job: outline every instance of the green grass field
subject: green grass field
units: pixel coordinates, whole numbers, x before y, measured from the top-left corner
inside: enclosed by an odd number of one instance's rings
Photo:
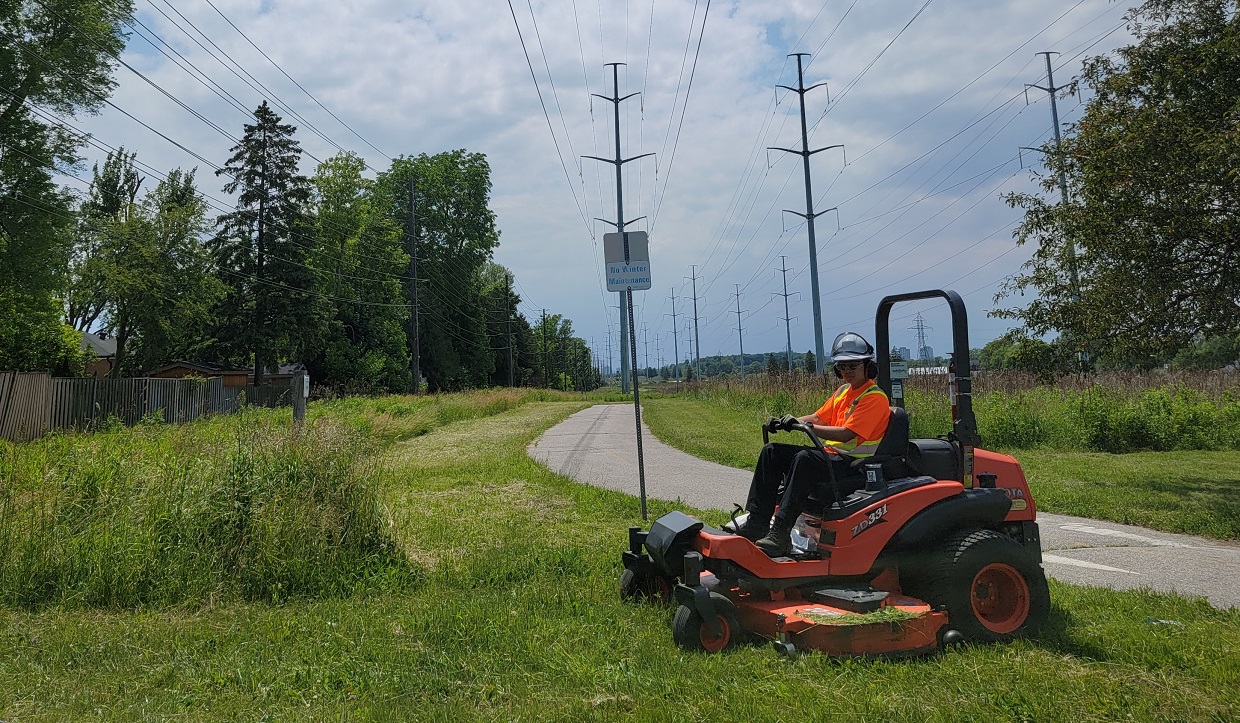
[[[523,450],[540,432],[585,405],[494,393],[419,399],[352,400],[311,406],[311,426],[329,418],[378,443],[356,463],[380,463],[378,494],[389,543],[417,573],[391,585],[364,585],[354,594],[292,596],[276,602],[233,594],[172,606],[100,607],[69,602],[0,608],[0,720],[601,720],[798,720],[848,718],[891,720],[1230,720],[1240,716],[1240,613],[1172,596],[1078,588],[1052,582],[1052,623],[1040,637],[1010,645],[952,649],[932,657],[893,661],[833,660],[813,653],[790,661],[759,645],[716,656],[684,653],[671,642],[670,609],[621,604],[616,587],[629,525],[642,524],[636,498],[576,484],[532,462]],[[37,443],[0,450],[16,466],[41,453]],[[652,501],[651,518],[669,510],[667,503]]]

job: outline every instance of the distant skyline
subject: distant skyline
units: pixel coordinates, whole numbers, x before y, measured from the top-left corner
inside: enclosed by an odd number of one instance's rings
[[[602,354],[618,320],[618,296],[604,291],[601,238],[616,214],[613,167],[581,156],[614,156],[612,104],[590,95],[613,95],[609,63],[621,61],[619,94],[640,93],[620,106],[622,156],[656,155],[624,165],[625,217],[647,217],[627,228],[649,231],[653,289],[636,294],[639,365],[644,361],[642,327],[670,361],[673,292],[680,331],[689,331],[696,274],[702,355],[738,354],[737,284],[746,352],[785,351],[782,263],[786,263],[793,351],[814,350],[806,228],[794,212],[806,211],[800,158],[767,147],[800,148],[797,96],[775,87],[797,85],[794,52],[807,52],[805,84],[828,84],[807,94],[810,148],[842,144],[812,157],[825,343],[847,328],[873,339],[873,312],[884,293],[952,287],[969,306],[971,345],[979,348],[1012,325],[986,316],[997,288],[1032,255],[1010,238],[1020,214],[1001,201],[1001,193],[1036,190],[1040,156],[1019,148],[1039,146],[1052,136],[1048,95],[1025,84],[1047,85],[1042,51],[1054,51],[1055,85],[1069,85],[1084,59],[1131,41],[1122,16],[1137,3],[1100,0],[999,0],[983,3],[873,1],[785,2],[539,3],[263,0],[139,0],[133,34],[116,75],[115,105],[210,163],[222,164],[254,107],[267,98],[312,156],[325,160],[341,147],[358,152],[373,169],[387,169],[391,157],[464,148],[489,157],[501,244],[494,259],[514,271],[523,315],[534,320],[543,309],[572,319],[575,332]],[[97,116],[73,121],[102,143],[138,152],[138,160],[162,171],[198,166],[198,186],[218,206],[229,202],[212,167],[110,106]],[[929,347],[950,347],[950,325],[944,305],[922,302],[896,308],[891,324],[892,343],[916,349],[911,318],[922,312]],[[201,83],[146,41],[157,35],[209,78]],[[1080,99],[1068,98],[1058,108],[1064,124],[1080,119]],[[105,152],[91,146],[81,178]],[[153,87],[152,83],[201,115],[196,117]],[[316,162],[307,155],[302,171],[313,174]],[[681,333],[681,357],[692,348]],[[80,192],[85,184],[60,179]]]

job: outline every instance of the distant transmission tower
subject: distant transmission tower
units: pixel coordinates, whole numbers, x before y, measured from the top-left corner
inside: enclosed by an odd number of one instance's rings
[[[783,279],[783,293],[772,292],[783,297],[785,309],[785,317],[781,317],[786,323],[787,351],[786,363],[788,372],[792,373],[792,355],[790,335],[790,325],[791,317],[789,316],[788,301],[789,292],[787,291],[786,274],[787,269],[786,264],[786,256],[781,255],[781,268],[779,269],[782,273]]]
[[[915,332],[918,358],[927,361],[930,357],[928,353],[926,342],[926,331],[932,330],[932,327],[927,326],[919,311],[914,320],[914,325],[908,329]]]

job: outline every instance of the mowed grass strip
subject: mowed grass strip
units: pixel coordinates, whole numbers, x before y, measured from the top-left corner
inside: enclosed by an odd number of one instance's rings
[[[1124,454],[1007,449],[999,451],[1011,454],[1021,463],[1040,511],[1080,516],[1226,540],[1240,540],[1240,451],[1137,452]],[[761,448],[760,425],[771,413],[753,408],[738,408],[687,396],[644,401],[643,419],[661,441],[696,456],[743,469],[752,469]],[[781,434],[779,441],[802,442],[805,435]],[[711,419],[711,435],[700,433],[700,419]],[[813,410],[791,412],[804,415]]]
[[[0,718],[6,719],[377,720],[788,720],[845,717],[911,720],[1109,720],[1227,720],[1240,715],[1240,614],[1172,596],[1076,588],[1052,582],[1052,625],[1042,637],[1012,645],[953,649],[937,656],[896,661],[833,660],[814,653],[789,661],[765,646],[744,647],[725,655],[685,654],[671,642],[670,609],[620,603],[616,585],[629,525],[642,524],[635,497],[576,484],[530,461],[524,448],[544,429],[585,405],[572,403],[520,403],[490,416],[442,421],[406,437],[401,420],[422,425],[423,413],[385,414],[392,443],[384,453],[382,502],[389,519],[389,539],[422,570],[414,586],[350,597],[222,604],[213,607],[139,612],[66,609],[0,611]],[[651,518],[671,509],[667,502],[651,501]]]

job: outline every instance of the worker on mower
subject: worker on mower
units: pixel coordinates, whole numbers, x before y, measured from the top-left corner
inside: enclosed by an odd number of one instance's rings
[[[836,483],[836,493],[841,499],[864,485],[863,475],[851,466],[856,459],[873,455],[886,431],[891,412],[887,395],[873,382],[878,373],[874,349],[859,333],[843,332],[834,341],[831,349],[834,374],[844,382],[815,413],[800,417],[788,415],[773,423],[777,428],[787,430],[802,422],[810,424],[816,436],[826,444],[822,450],[799,445],[769,443],[764,446],[756,466],[746,505],[749,516],[736,532],[754,542],[758,548],[771,557],[786,556],[791,548],[791,532],[817,482],[833,472]],[[772,524],[777,501],[780,509]]]

